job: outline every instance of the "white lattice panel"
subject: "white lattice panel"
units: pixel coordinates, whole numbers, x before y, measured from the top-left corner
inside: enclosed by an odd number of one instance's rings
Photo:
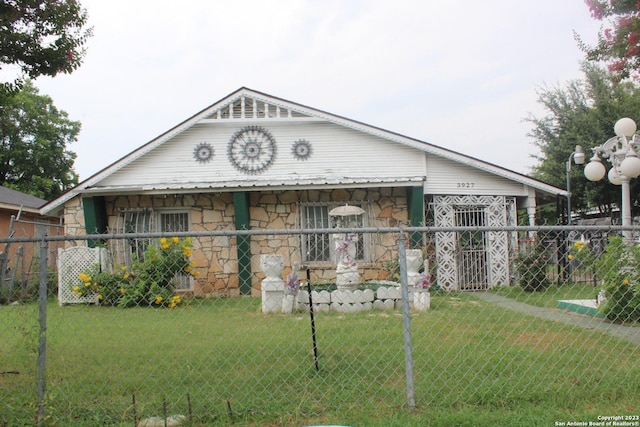
[[[485,207],[488,225],[494,227],[515,225],[515,205],[512,198],[496,196],[451,195],[449,196],[435,196],[433,204],[435,227],[455,227],[455,209],[462,207]],[[499,285],[505,285],[510,283],[510,264],[509,257],[511,242],[509,232],[488,232],[487,258],[488,266],[488,287]],[[458,281],[458,259],[456,255],[459,245],[456,233],[437,232],[436,237],[436,259],[438,266],[437,283],[443,288],[449,290],[455,290],[459,288]]]
[[[509,285],[509,245],[507,232],[503,231],[492,231],[488,233],[488,242],[489,278],[488,283],[489,287],[493,287],[497,285]],[[488,212],[488,225],[491,227],[507,226],[507,207],[505,204],[505,197],[496,196],[491,198],[490,203],[487,208]]]
[[[57,262],[58,272],[58,296],[59,304],[94,303],[98,302],[97,295],[89,295],[80,297],[71,292],[74,286],[83,284],[79,277],[79,273],[87,271],[93,266],[97,264],[103,268],[107,268],[108,262],[107,252],[105,248],[74,247],[66,249],[59,249]]]
[[[438,268],[437,273],[437,284],[442,288],[448,290],[453,290],[457,289],[457,270],[456,249],[457,245],[455,233],[436,232],[436,260]],[[435,226],[440,227],[454,226],[454,210],[453,205],[442,199],[447,199],[450,197],[435,197],[434,204],[434,214]]]

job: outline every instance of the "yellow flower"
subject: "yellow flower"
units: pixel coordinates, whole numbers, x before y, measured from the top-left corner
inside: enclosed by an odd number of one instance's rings
[[[172,302],[176,303],[180,303],[181,301],[181,297],[178,295],[176,295],[172,297]]]
[[[125,289],[121,287],[120,290],[120,292],[121,294],[125,294]]]
[[[173,302],[171,302],[168,304],[168,308],[172,309],[173,308],[177,305]]]
[[[179,239],[178,237],[174,237],[170,240],[172,240],[172,242],[176,244],[179,243]]]
[[[102,300],[103,299],[103,295],[100,294],[97,296],[98,300]]]
[[[191,257],[192,256],[192,252],[191,248],[187,247],[184,247],[183,250],[183,256],[187,258]]]
[[[130,276],[130,274],[129,273],[125,273],[123,276],[124,279],[128,279]]]
[[[86,274],[81,272],[80,274],[79,272],[79,277],[81,281],[86,282],[92,281],[90,276]]]
[[[570,260],[574,259],[574,257],[571,253],[570,255],[569,253],[568,258]]]
[[[85,281],[84,286],[88,288],[89,287],[91,286],[91,282],[86,282]]]
[[[170,246],[170,245],[166,238],[161,238],[160,241],[160,249],[165,250],[169,248]]]
[[[80,287],[76,285],[76,287],[75,285],[72,289],[74,292],[78,292],[80,289]]]
[[[626,277],[623,281],[624,286],[625,285],[628,285],[630,282],[631,281],[627,278]]]
[[[584,242],[580,241],[576,241],[573,246],[579,251],[583,249],[584,247]]]
[[[155,300],[155,304],[160,304],[163,300],[162,296],[156,296]]]

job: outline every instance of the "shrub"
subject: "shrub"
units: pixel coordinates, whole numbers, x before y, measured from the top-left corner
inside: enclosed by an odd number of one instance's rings
[[[576,241],[570,246],[568,255],[567,257],[570,262],[575,262],[576,269],[583,269],[591,273],[595,273],[595,265],[596,257],[593,251],[588,244],[582,241]]]
[[[541,244],[535,244],[531,250],[520,254],[516,261],[516,267],[519,283],[523,290],[529,292],[542,291],[548,288],[551,283],[547,275],[547,267],[550,261],[549,257],[544,248]]]
[[[196,275],[193,264],[190,260],[192,253],[190,239],[181,240],[175,237],[170,239],[160,238],[158,246],[150,245],[145,252],[142,260],[134,260],[130,269],[125,266],[116,266],[114,272],[99,271],[99,266],[94,266],[91,270],[78,274],[84,284],[74,287],[72,291],[79,297],[90,293],[96,295],[101,304],[123,307],[130,307],[142,305],[173,308],[182,302],[180,296],[174,294],[174,286],[172,282],[177,274],[185,274]]]
[[[638,270],[640,266],[640,249],[637,245],[626,244],[620,236],[614,236],[609,239],[609,243],[604,253],[596,263],[597,270],[601,276],[602,282],[599,292],[603,297],[598,309],[610,320],[618,322],[640,322],[640,274]]]

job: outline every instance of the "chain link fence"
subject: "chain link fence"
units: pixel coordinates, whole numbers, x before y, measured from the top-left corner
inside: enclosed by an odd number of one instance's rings
[[[640,253],[635,243],[621,238],[621,227],[482,227],[289,230],[119,234],[92,236],[79,240],[61,236],[2,240],[3,244],[20,245],[34,258],[28,275],[13,274],[14,263],[8,259],[0,294],[0,425],[166,425],[180,419],[184,425],[222,425],[236,422],[294,424],[303,420],[322,420],[325,413],[362,412],[387,414],[412,408],[502,407],[562,398],[568,409],[621,396],[637,402],[640,398],[640,284]]]

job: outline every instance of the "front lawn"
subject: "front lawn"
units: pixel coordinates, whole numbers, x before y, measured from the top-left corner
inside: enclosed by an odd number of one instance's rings
[[[408,409],[401,311],[370,312],[349,314],[319,313],[315,316],[320,371],[315,370],[308,313],[262,315],[258,298],[194,300],[176,309],[128,308],[48,305],[46,423],[59,426],[133,425],[133,419],[166,413],[191,415],[192,425],[296,426],[318,424],[365,426],[481,425],[553,425],[557,421],[597,421],[597,416],[640,413],[640,348],[625,341],[591,331],[539,319],[504,309],[466,294],[433,293],[431,311],[411,313],[416,410]],[[31,305],[0,307],[0,370],[21,373],[0,375],[0,425],[31,424],[36,407],[37,306]],[[587,289],[566,287],[536,295],[537,304],[551,307],[551,300],[570,295],[582,299]],[[527,298],[513,289],[496,290],[516,299]]]

